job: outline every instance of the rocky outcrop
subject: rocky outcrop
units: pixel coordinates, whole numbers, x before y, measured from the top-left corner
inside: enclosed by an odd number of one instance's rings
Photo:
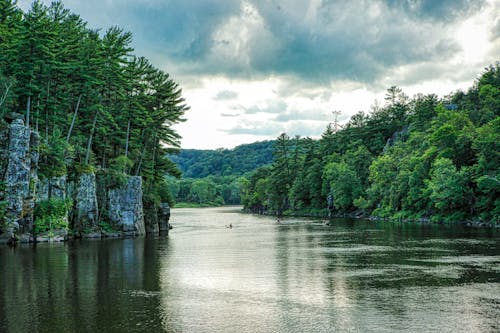
[[[126,186],[123,188],[113,189],[109,190],[108,198],[109,200],[108,208],[109,212],[109,219],[127,235],[145,235],[145,229],[142,196],[142,178],[138,176],[132,176],[128,178]]]
[[[66,189],[67,177],[66,175],[63,175],[59,176],[54,176],[50,178],[49,185],[49,198],[60,199],[64,200],[65,198],[66,200]]]
[[[60,176],[54,176],[48,179],[44,177],[36,182],[36,201],[38,202],[47,200],[52,198],[59,199],[66,199],[67,195],[67,175],[62,175]]]
[[[159,213],[158,221],[159,231],[167,234],[170,228],[169,222],[170,216],[170,207],[168,203],[161,203]]]
[[[409,126],[404,126],[400,131],[394,132],[392,136],[387,140],[386,144],[383,149],[383,152],[386,152],[390,147],[394,146],[397,142],[402,141],[406,141],[409,135]]]
[[[87,173],[79,176],[75,196],[75,202],[76,200],[74,216],[75,220],[74,226],[76,230],[80,232],[84,230],[95,230],[98,225],[98,206],[96,192],[96,179],[94,173]]]
[[[31,233],[33,225],[33,200],[30,194],[30,180],[31,160],[29,152],[30,146],[31,133],[29,128],[25,126],[22,119],[15,119],[9,127],[9,135],[8,164],[5,178],[7,209],[6,208],[7,226],[7,230],[10,237],[14,238],[18,234],[22,234]]]

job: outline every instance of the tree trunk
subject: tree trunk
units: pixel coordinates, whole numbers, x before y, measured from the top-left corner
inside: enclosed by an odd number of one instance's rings
[[[97,109],[95,114],[91,131],[88,142],[87,147],[85,159],[85,164],[88,164],[89,162],[90,154],[92,143],[93,136],[95,131],[96,124],[99,111],[99,109]]]
[[[27,102],[26,115],[26,125],[29,129],[30,119],[30,115],[31,101],[31,97],[29,94]]]
[[[80,94],[78,98],[78,99],[73,116],[72,121],[66,138],[66,142],[68,145],[71,135],[76,119],[80,104],[82,96],[82,94]]]
[[[0,99],[0,107],[1,107],[7,98],[9,93],[10,88],[11,88],[13,84],[12,82],[9,84],[5,83],[5,89],[6,89],[3,95]]]
[[[131,125],[131,121],[129,118],[128,122],[126,136],[125,154],[126,157],[128,157],[129,142],[130,130]]]

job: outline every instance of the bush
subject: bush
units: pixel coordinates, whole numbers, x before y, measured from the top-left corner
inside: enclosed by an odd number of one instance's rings
[[[54,230],[60,229],[64,229],[68,228],[67,215],[72,206],[72,203],[70,199],[62,200],[64,199],[50,199],[37,203],[35,208],[34,217],[34,229],[35,233],[40,233],[48,231],[50,232]]]

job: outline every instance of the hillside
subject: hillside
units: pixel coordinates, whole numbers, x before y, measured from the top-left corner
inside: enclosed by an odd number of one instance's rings
[[[241,175],[254,170],[260,167],[271,163],[273,159],[273,153],[274,141],[263,141],[241,145],[231,149],[203,150],[189,149],[182,149],[179,154],[168,156],[179,168],[182,172],[184,178],[203,178],[209,176],[220,176]]]

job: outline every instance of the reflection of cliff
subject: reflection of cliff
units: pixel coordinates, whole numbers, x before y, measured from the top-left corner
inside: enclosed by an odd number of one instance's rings
[[[88,241],[75,242],[69,245],[39,245],[35,248],[22,246],[4,251],[0,251],[0,267],[5,267],[0,277],[0,332],[88,332],[131,331],[136,329],[139,322],[153,332],[161,331],[161,323],[160,314],[156,311],[142,311],[142,309],[159,309],[159,264],[157,240],[138,239],[110,240],[102,242]]]

